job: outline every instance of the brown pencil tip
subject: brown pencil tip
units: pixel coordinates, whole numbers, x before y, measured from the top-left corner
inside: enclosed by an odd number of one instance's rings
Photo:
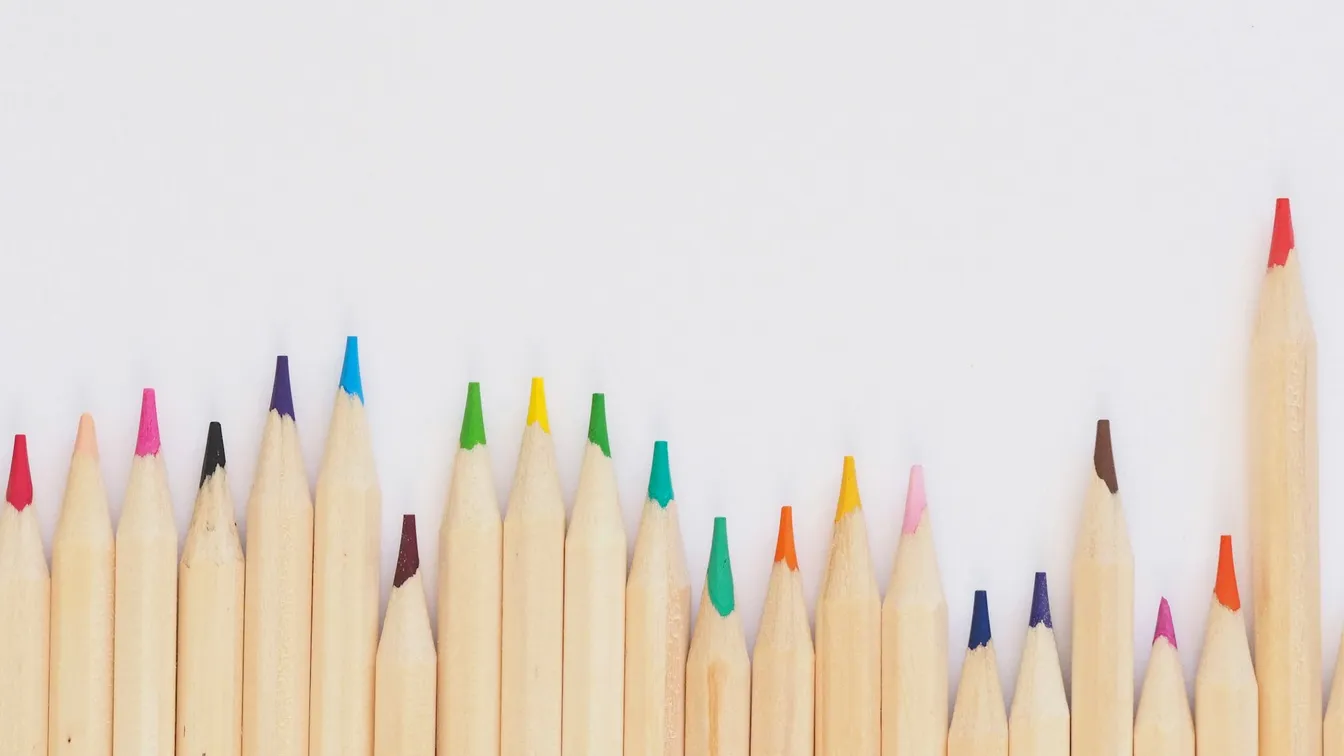
[[[394,579],[394,587],[399,587],[418,572],[419,564],[418,545],[415,522],[415,514],[404,514],[400,544]]]
[[[1118,492],[1118,485],[1113,455],[1109,419],[1101,419],[1097,421],[1094,451],[1094,466],[1096,474],[1107,486],[1110,492],[1114,494]]]

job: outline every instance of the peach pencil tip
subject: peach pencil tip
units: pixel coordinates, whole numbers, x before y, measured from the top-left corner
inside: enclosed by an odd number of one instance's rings
[[[94,422],[92,416],[88,413],[83,413],[80,417],[74,447],[75,453],[86,455],[97,459],[99,455]]]

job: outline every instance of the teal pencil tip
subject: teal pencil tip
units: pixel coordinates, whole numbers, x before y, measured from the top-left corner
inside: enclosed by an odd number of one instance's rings
[[[720,616],[726,617],[735,610],[735,597],[730,556],[728,547],[726,517],[716,517],[714,521],[712,545],[707,572],[706,586],[711,602]]]
[[[460,434],[460,448],[469,450],[477,446],[486,444],[486,438],[481,399],[480,384],[476,382],[469,382],[467,397]]]
[[[588,436],[590,443],[598,446],[606,457],[610,458],[611,454],[608,435],[605,405],[605,396],[601,393],[593,393],[592,398]]]
[[[345,352],[340,381],[340,388],[348,394],[358,397],[362,404],[364,401],[358,351],[358,342],[356,336],[348,336],[346,343]]]
[[[648,491],[648,498],[656,502],[665,509],[674,496],[670,471],[667,441],[655,441]]]

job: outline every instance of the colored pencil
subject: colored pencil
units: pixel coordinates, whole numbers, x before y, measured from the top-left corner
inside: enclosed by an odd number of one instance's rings
[[[419,555],[414,514],[406,514],[403,518],[400,546],[394,579],[376,659],[375,728],[374,756],[435,756],[436,682],[437,662],[425,594],[419,572]]]
[[[881,603],[870,556],[853,457],[845,457],[831,545],[817,609],[815,750],[818,756],[877,756],[881,746]]]
[[[974,593],[973,613],[967,651],[961,673],[948,736],[948,756],[1008,756],[1008,723],[993,644],[985,590]]]
[[[932,535],[922,468],[917,464],[910,469],[902,531],[886,598],[882,607],[882,752],[884,756],[944,756],[948,727],[948,649],[947,608]]]
[[[175,749],[175,712],[176,690],[178,538],[161,447],[154,389],[144,388],[136,447],[116,535],[113,690],[113,756],[173,756]]]
[[[356,337],[348,337],[342,371],[316,487],[314,514],[314,547],[310,709],[310,756],[369,756],[373,746],[373,706],[375,659],[378,636],[381,499],[364,402]]]
[[[1193,756],[1195,749],[1194,727],[1189,705],[1169,605],[1164,597],[1160,603],[1152,647],[1134,724],[1134,753],[1146,756]]]
[[[1210,608],[1203,647],[1195,683],[1196,752],[1202,756],[1255,756],[1258,752],[1258,692],[1241,607],[1234,565],[1231,536],[1221,537],[1216,581]]]
[[[503,527],[503,602],[501,662],[501,756],[560,756],[561,723],[563,636],[565,507],[558,478],[542,379],[533,378],[527,420]]]
[[[751,756],[812,756],[814,745],[813,721],[814,713],[814,653],[805,597],[796,554],[791,506],[781,507],[776,551],[767,589],[762,617],[755,644],[752,673]]]
[[[499,756],[501,611],[502,549],[502,523],[486,439],[479,383],[470,382],[451,481],[439,534],[437,733],[437,753],[455,756]]]
[[[294,417],[294,399],[289,384],[289,357],[284,355],[276,357],[276,376],[270,391],[270,407],[261,439],[261,450],[247,503],[247,576],[243,638],[243,756],[308,756],[308,726],[309,644],[312,640],[313,583],[313,504]]]
[[[51,756],[107,756],[111,753],[112,731],[113,618],[115,569],[114,556],[115,543],[106,490],[102,479],[95,429],[91,415],[85,414],[80,418],[60,516],[53,541],[51,597],[49,744]]]
[[[588,439],[580,473],[577,494],[565,544],[564,635],[562,727],[564,756],[621,756],[625,617],[626,538],[607,432],[604,394],[593,394]]]
[[[1340,663],[1344,658],[1344,636],[1342,636],[1330,693],[1329,704],[1325,713],[1323,727],[1323,756],[1344,756],[1344,677],[1341,673],[1344,669]]]
[[[712,545],[698,617],[688,652],[686,678],[686,756],[749,756],[750,746],[751,667],[740,618],[736,606],[725,518],[717,517],[714,521]]]
[[[1029,624],[1020,664],[1009,724],[1009,753],[1013,756],[1070,756],[1070,716],[1051,617],[1046,572],[1036,572]]]
[[[247,539],[243,676],[243,756],[307,756],[308,746],[313,544],[313,506],[295,418],[287,356],[277,356],[270,407],[267,413],[257,465],[247,505]]]
[[[5,506],[0,507],[0,756],[33,756],[47,753],[50,578],[33,503],[33,489],[25,435],[15,435]]]
[[[1085,499],[1083,521],[1073,565],[1072,704],[1072,753],[1094,756],[1133,756],[1133,557],[1118,489],[1108,420],[1098,420],[1094,453],[1094,473]]]
[[[225,451],[220,423],[212,422],[209,427],[198,493],[182,553],[179,576],[177,712],[177,753],[213,756],[237,756],[241,750],[245,565],[226,474]]]
[[[1316,341],[1304,294],[1288,199],[1277,200],[1270,254],[1251,346],[1251,477],[1255,661],[1259,690],[1259,737],[1262,756],[1316,756],[1321,753],[1321,639],[1316,382]]]
[[[648,490],[635,543],[626,596],[626,647],[624,729],[624,756],[683,756],[684,750],[685,667],[689,641],[690,589],[670,470],[667,442],[657,441],[654,447]]]

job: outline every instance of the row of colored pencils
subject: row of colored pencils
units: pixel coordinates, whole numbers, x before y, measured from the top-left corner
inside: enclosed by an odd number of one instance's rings
[[[648,492],[629,570],[602,395],[594,395],[587,445],[570,522],[558,478],[542,382],[534,378],[522,446],[503,518],[492,479],[478,384],[471,383],[441,531],[437,648],[420,573],[414,516],[404,518],[395,579],[380,637],[378,625],[380,500],[354,338],[350,338],[314,496],[303,469],[286,361],[279,357],[260,459],[248,501],[249,551],[244,559],[229,491],[222,428],[211,423],[194,511],[179,559],[152,389],[144,393],[138,442],[120,522],[114,537],[91,418],[80,418],[49,574],[35,517],[25,438],[17,437],[0,527],[0,755],[388,756],[432,753],[473,756],[795,756],[919,756],[1201,754],[1316,756],[1322,749],[1314,352],[1285,200],[1280,200],[1253,347],[1253,525],[1256,667],[1251,665],[1228,537],[1223,542],[1192,714],[1185,692],[1170,609],[1163,600],[1136,716],[1133,685],[1133,563],[1106,420],[1098,422],[1091,481],[1073,568],[1072,706],[1065,696],[1044,574],[1039,574],[1010,717],[999,684],[986,595],[977,591],[961,681],[948,719],[947,616],[921,471],[912,469],[900,544],[885,601],[873,573],[853,458],[845,458],[832,539],[811,636],[788,507],[782,511],[775,560],[753,658],[749,656],[735,596],[725,519],[716,519],[698,621],[691,633],[690,590],[666,443],[655,443]],[[1344,753],[1344,692],[1336,691],[1324,722],[1326,754]]]

